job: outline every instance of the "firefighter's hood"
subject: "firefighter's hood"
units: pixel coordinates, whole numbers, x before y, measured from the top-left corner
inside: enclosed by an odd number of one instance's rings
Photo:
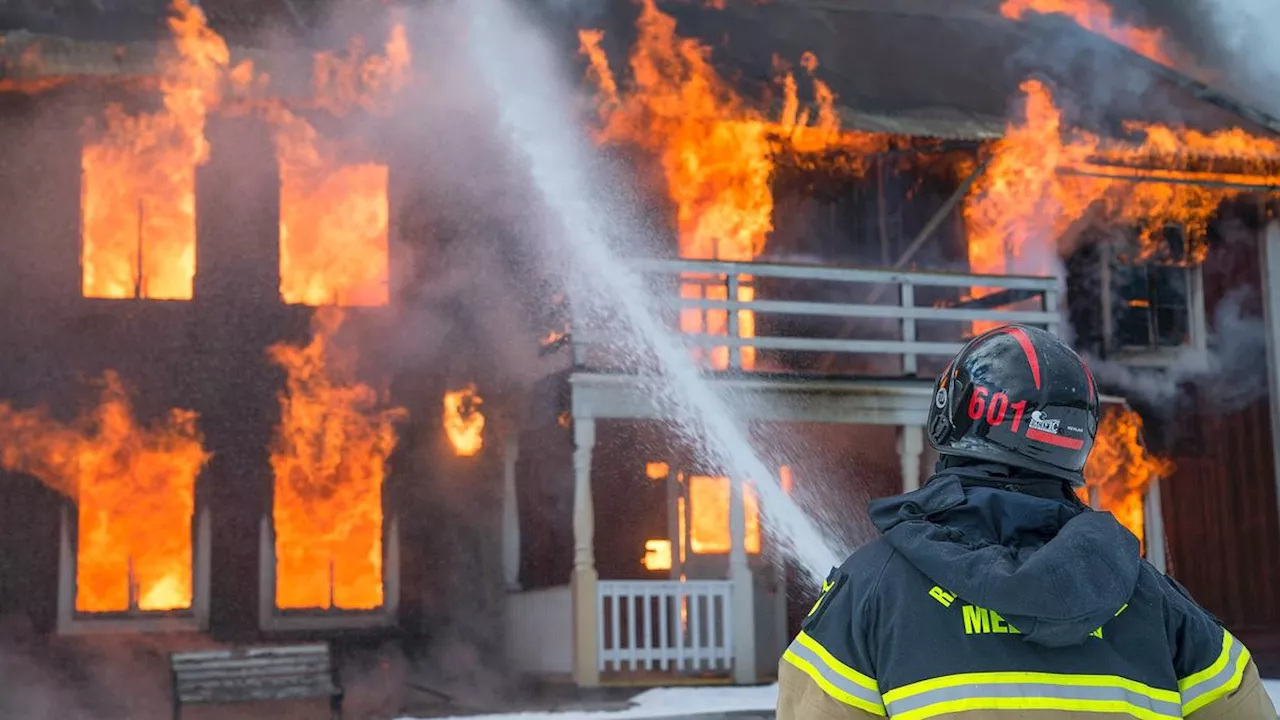
[[[1138,539],[1107,513],[1094,512],[1067,498],[1063,492],[1043,492],[1044,487],[1061,487],[1060,481],[1046,481],[1037,493],[1033,483],[1006,480],[1002,489],[996,466],[949,468],[916,492],[872,502],[870,516],[889,544],[935,583],[969,603],[995,611],[1022,633],[1025,640],[1054,648],[1078,644],[1115,616],[1133,595],[1140,569]]]

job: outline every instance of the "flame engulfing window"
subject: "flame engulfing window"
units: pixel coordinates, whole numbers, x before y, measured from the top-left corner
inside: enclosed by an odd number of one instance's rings
[[[389,297],[388,272],[388,168],[375,164],[341,165],[326,159],[314,159],[314,164],[290,163],[288,154],[282,155],[280,225],[281,296],[287,303],[312,305],[375,306],[387,304]]]
[[[719,554],[731,552],[730,522],[730,499],[731,487],[728,477],[692,476],[688,478],[689,510],[691,516],[689,545],[692,552],[700,554]],[[748,553],[759,554],[761,547],[758,497],[751,483],[744,483],[743,496],[745,515],[745,548]]]
[[[384,601],[382,492],[387,460],[397,442],[394,424],[405,412],[387,406],[372,387],[355,380],[354,354],[334,341],[344,318],[342,311],[329,307],[317,310],[313,323],[314,338],[308,346],[276,345],[269,351],[273,360],[287,371],[286,389],[280,394],[281,420],[272,445],[271,462],[275,477],[273,513],[276,545],[276,607],[283,609],[329,609],[368,610],[380,607]]]
[[[120,105],[109,106],[100,127],[90,128],[90,138],[82,153],[82,290],[85,297],[118,298],[191,299],[195,266],[195,168],[206,161],[209,149],[203,133],[208,110],[217,103],[220,86],[230,61],[226,42],[206,27],[202,12],[187,1],[178,0],[168,24],[175,37],[175,53],[162,55],[160,62],[160,110],[131,117]]]
[[[204,452],[194,413],[174,409],[162,420],[145,427],[135,419],[124,385],[114,373],[106,374],[98,406],[69,425],[56,421],[43,409],[20,411],[0,402],[0,464],[7,470],[31,474],[76,502],[78,513],[75,609],[80,612],[97,613],[186,609],[192,605],[192,525],[195,481],[208,457]]]

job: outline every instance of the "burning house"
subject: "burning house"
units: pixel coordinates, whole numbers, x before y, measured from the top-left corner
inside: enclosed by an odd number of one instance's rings
[[[466,233],[442,220],[446,184],[423,158],[386,143],[382,131],[425,80],[405,27],[383,12],[343,48],[264,50],[251,39],[266,24],[307,26],[291,2],[275,18],[246,15],[247,3],[179,3],[160,17],[130,10],[109,39],[57,19],[0,10],[0,184],[6,192],[0,333],[0,616],[24,616],[46,638],[158,632],[179,647],[313,640],[420,647],[453,633],[516,671],[577,682],[755,681],[769,676],[807,601],[808,581],[770,522],[770,479],[738,477],[714,463],[655,388],[649,358],[611,345],[609,319],[587,315],[555,292],[530,291],[536,310],[500,350],[464,311],[430,342],[449,349],[426,362],[403,362],[405,315],[440,249]],[[1196,358],[1226,358],[1231,311],[1262,313],[1232,288],[1264,289],[1271,324],[1280,230],[1268,230],[1280,160],[1280,123],[1183,74],[1160,33],[1127,26],[1091,1],[1038,11],[1036,3],[863,3],[716,8],[617,2],[563,45],[580,60],[592,142],[631,173],[666,247],[632,264],[651,281],[688,350],[794,503],[818,517],[843,551],[870,537],[861,510],[867,499],[917,487],[932,465],[922,432],[934,376],[967,336],[1006,321],[1040,324],[1092,356],[1107,408],[1085,495],[1143,538],[1146,556],[1190,587],[1253,648],[1260,665],[1280,663],[1276,500],[1273,402],[1264,391],[1216,396],[1218,385],[1186,370]],[[975,412],[1017,413],[993,397]],[[496,232],[493,247],[523,239]]]
[[[588,88],[596,100],[595,143],[635,169],[675,231],[669,256],[637,264],[672,301],[671,317],[734,416],[748,425],[784,489],[851,549],[870,535],[857,513],[868,498],[917,487],[931,465],[922,432],[932,379],[966,336],[1006,322],[1034,323],[1072,339],[1099,371],[1106,410],[1083,496],[1113,514],[1142,540],[1147,558],[1188,585],[1268,660],[1277,626],[1274,611],[1276,500],[1262,344],[1237,335],[1240,322],[1261,333],[1259,254],[1266,252],[1280,123],[1180,71],[1174,46],[1160,32],[1128,25],[1101,3],[1008,2],[947,7],[916,3],[701,8],[645,2],[578,34]],[[521,436],[541,448],[536,459],[521,454],[508,489],[519,497],[506,534],[520,537],[519,593],[509,599],[508,647],[518,667],[542,673],[571,673],[580,685],[676,674],[751,682],[768,675],[806,605],[804,574],[778,567],[784,539],[771,529],[753,479],[728,477],[668,424],[682,415],[656,388],[644,360],[610,354],[606,330],[581,318],[555,346],[573,354],[571,369],[548,381],[538,429]],[[1222,364],[1253,367],[1250,392],[1217,392]],[[984,400],[976,410],[1004,418],[1008,406]],[[1230,288],[1253,288],[1245,313]],[[1228,575],[1257,593],[1228,594]],[[561,478],[571,462],[576,482],[571,490]],[[1209,527],[1220,544],[1202,544]]]

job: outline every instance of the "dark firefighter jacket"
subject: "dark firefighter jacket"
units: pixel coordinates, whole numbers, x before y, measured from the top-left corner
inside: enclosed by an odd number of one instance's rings
[[[1277,716],[1247,649],[1173,581],[1140,558],[1138,540],[1109,514],[1088,510],[1057,480],[1008,476],[1004,466],[976,465],[947,468],[917,492],[873,502],[869,514],[883,535],[856,552],[824,581],[821,594],[780,664],[777,720],[851,720],[886,716],[899,720],[926,718],[1076,720],[1089,716],[1110,717],[1274,720]]]

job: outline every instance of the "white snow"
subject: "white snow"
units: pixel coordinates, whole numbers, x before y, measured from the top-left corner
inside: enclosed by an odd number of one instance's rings
[[[1280,680],[1263,680],[1264,684],[1275,705],[1280,709]]]
[[[777,685],[752,687],[714,687],[660,688],[646,691],[633,697],[629,709],[614,711],[574,712],[543,712],[466,716],[453,719],[437,718],[433,720],[536,720],[540,718],[559,720],[630,720],[668,718],[692,715],[732,712],[751,712],[774,711],[777,699]],[[411,717],[398,720],[413,720]]]
[[[437,718],[433,720],[536,720],[543,718],[558,720],[644,720],[714,713],[771,711],[776,707],[777,685],[754,687],[728,687],[662,688],[647,691],[633,697],[629,709],[614,711],[577,712],[547,712],[462,716],[455,718]],[[1264,684],[1274,703],[1280,709],[1280,680],[1264,680]],[[398,720],[415,720],[407,717]]]

